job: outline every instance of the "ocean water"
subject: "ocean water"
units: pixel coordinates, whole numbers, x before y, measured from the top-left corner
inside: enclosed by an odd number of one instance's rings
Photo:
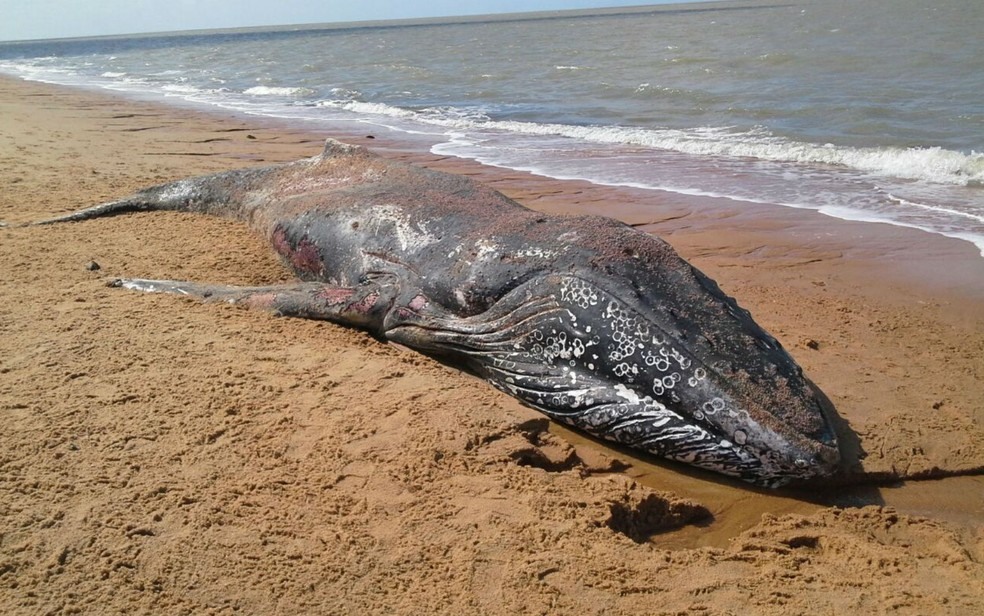
[[[908,226],[973,242],[984,253],[984,4],[978,0],[780,0],[776,2],[719,2],[489,19],[306,26],[83,39],[0,43],[0,72],[33,80],[110,90],[330,127],[339,123],[362,123],[426,138],[433,152],[550,176],[818,210],[835,217]]]

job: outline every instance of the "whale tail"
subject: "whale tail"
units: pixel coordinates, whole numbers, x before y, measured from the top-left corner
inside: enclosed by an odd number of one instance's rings
[[[19,228],[55,224],[67,222],[74,222],[131,212],[142,211],[150,211],[158,209],[165,209],[150,203],[140,202],[129,199],[123,199],[101,204],[80,210],[64,215],[51,218],[23,223],[8,223],[0,220],[0,228]]]
[[[279,174],[287,176],[294,172],[304,174],[309,165],[331,164],[346,159],[362,159],[374,157],[366,148],[327,139],[324,148],[320,154],[309,159],[262,167],[245,168],[175,181],[146,188],[126,197],[55,217],[18,225],[8,225],[0,220],[0,226],[21,227],[83,221],[98,218],[136,212],[161,211],[185,211],[250,221],[253,217],[244,201],[244,196],[253,191],[265,192],[273,177]]]
[[[75,222],[133,212],[173,209],[182,209],[178,207],[168,207],[163,203],[146,200],[130,198],[126,198],[101,204],[80,210],[64,215],[23,224],[23,226],[34,226],[47,225],[68,222]]]
[[[241,170],[182,180],[149,187],[126,197],[93,206],[55,217],[27,223],[21,226],[34,226],[83,221],[98,218],[136,212],[163,211],[186,211],[228,216],[236,216],[236,211],[226,187],[236,186],[235,177],[245,175]],[[260,170],[250,170],[254,176]]]
[[[310,165],[328,164],[347,159],[359,159],[376,158],[365,147],[342,143],[333,139],[327,139],[322,152],[309,159],[261,167],[246,168],[179,180],[146,188],[126,197],[50,218],[21,224],[0,221],[0,227],[24,227],[83,221],[92,219],[136,212],[163,211],[185,211],[243,220],[252,220],[252,213],[244,205],[244,196],[251,191],[265,192],[273,176],[281,173],[288,177],[293,171],[303,175]]]

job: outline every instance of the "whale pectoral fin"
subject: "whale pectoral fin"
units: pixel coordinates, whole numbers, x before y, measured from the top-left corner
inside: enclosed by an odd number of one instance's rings
[[[370,281],[355,287],[342,287],[316,282],[305,282],[282,285],[247,287],[203,284],[183,281],[135,279],[119,279],[111,282],[110,286],[146,292],[175,294],[199,299],[205,302],[222,302],[272,312],[280,316],[325,320],[372,330],[377,330],[383,316],[392,304],[396,290],[390,285]]]
[[[604,362],[615,349],[603,332],[609,301],[592,289],[571,288],[581,280],[574,277],[548,275],[528,281],[500,298],[486,312],[461,318],[416,296],[407,306],[398,302],[387,323],[386,338],[423,352],[438,355],[466,367],[498,389],[555,419],[597,437],[657,455],[739,477],[760,467],[762,461],[742,448],[722,444],[724,439],[663,404],[652,395],[651,385],[633,388],[635,375]],[[774,479],[760,474],[762,483]]]

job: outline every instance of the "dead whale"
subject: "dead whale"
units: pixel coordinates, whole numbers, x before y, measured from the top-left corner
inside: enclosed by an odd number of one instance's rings
[[[127,197],[36,224],[67,222],[137,211],[168,210],[196,212],[242,220],[264,236],[300,280],[295,284],[247,288],[178,281],[125,279],[114,284],[139,291],[175,293],[267,310],[286,316],[323,319],[359,328],[473,371],[499,389],[555,419],[600,438],[764,486],[825,477],[837,473],[840,457],[836,438],[820,396],[787,352],[710,279],[680,258],[667,243],[609,218],[553,216],[537,213],[470,179],[383,159],[365,149],[329,140],[320,156],[291,163],[219,173],[151,187]]]

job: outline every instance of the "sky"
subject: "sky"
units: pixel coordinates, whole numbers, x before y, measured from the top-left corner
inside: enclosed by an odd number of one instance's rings
[[[416,2],[412,0],[0,0],[0,40],[56,38],[235,27],[399,19],[425,17],[605,7],[630,5],[675,3],[681,0],[521,0],[429,0]]]

